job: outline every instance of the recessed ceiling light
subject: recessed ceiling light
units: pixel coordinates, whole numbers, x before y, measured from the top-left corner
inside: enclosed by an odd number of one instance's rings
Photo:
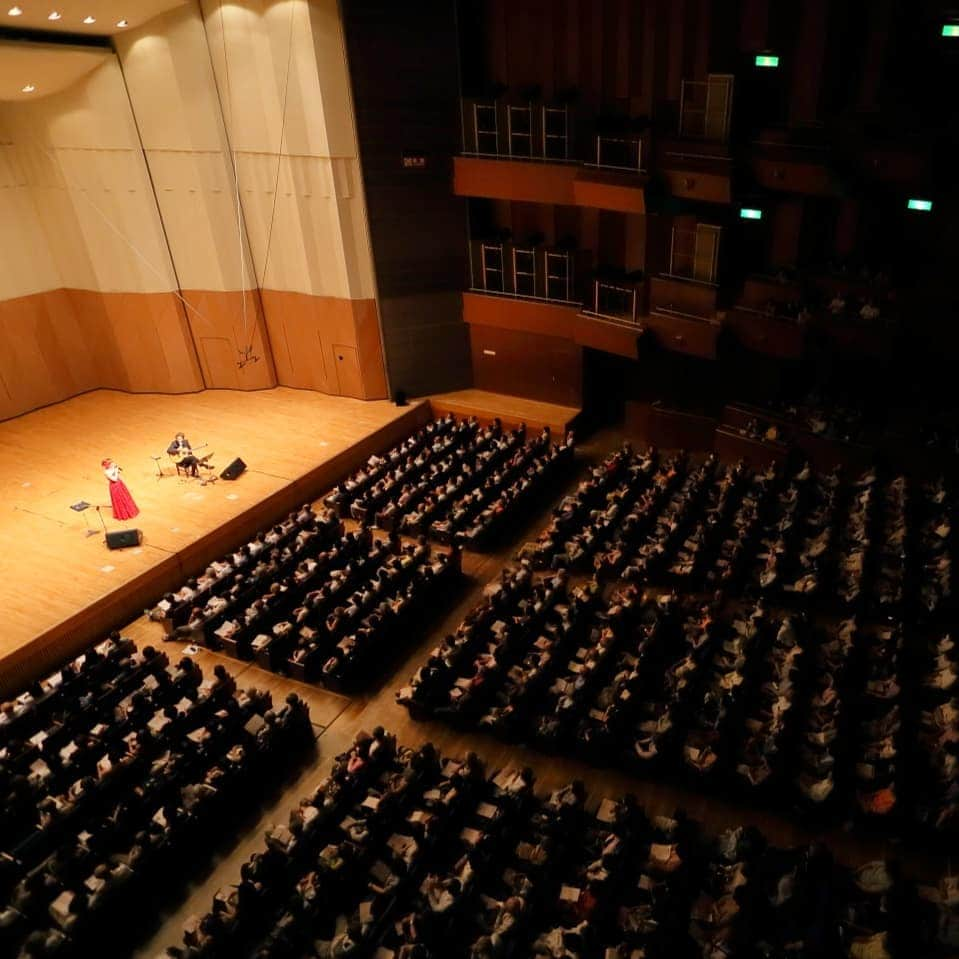
[[[122,19],[116,23],[117,28],[124,28],[129,25],[127,19]]]
[[[58,11],[54,10],[48,16],[48,20],[52,21],[56,21],[61,19],[61,15]]]
[[[35,85],[32,84],[28,84],[22,87],[22,93],[33,93],[36,89]]]
[[[96,23],[96,18],[92,16],[88,16],[84,18],[83,23],[88,25]]]
[[[14,6],[8,9],[8,16],[14,17],[22,15],[22,10],[19,6]]]

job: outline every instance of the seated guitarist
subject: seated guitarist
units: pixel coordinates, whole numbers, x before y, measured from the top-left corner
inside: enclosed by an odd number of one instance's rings
[[[184,434],[181,432],[176,434],[174,439],[167,449],[167,453],[173,458],[178,467],[187,469],[191,476],[199,476],[199,462]]]

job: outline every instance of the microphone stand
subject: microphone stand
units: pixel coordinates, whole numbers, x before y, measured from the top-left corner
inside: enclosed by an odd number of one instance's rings
[[[96,508],[97,514],[100,519],[101,523],[103,527],[104,535],[104,543],[106,543],[106,537],[108,532],[106,524],[103,518],[100,505],[97,505]]]

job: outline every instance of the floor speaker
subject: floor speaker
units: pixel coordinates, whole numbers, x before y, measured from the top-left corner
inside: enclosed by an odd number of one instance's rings
[[[108,548],[112,550],[126,548],[135,546],[139,546],[142,540],[142,532],[138,529],[129,529],[107,532],[106,537],[106,541]]]
[[[394,393],[394,402],[397,407],[403,407],[409,404],[405,390],[397,389]]]
[[[241,458],[237,457],[234,461],[229,464],[222,472],[219,476],[224,480],[232,481],[237,479],[247,468],[245,463]]]

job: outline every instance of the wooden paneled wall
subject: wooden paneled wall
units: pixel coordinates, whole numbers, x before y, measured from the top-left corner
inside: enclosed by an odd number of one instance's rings
[[[250,389],[287,385],[365,398],[388,395],[342,25],[336,0],[206,0],[186,5],[116,37],[116,53],[69,88],[44,97],[0,104],[0,417],[6,418],[95,387],[172,392],[196,391],[208,387]]]
[[[683,79],[703,80],[709,72],[739,72],[738,79],[749,80],[740,69],[754,53],[768,49],[782,57],[779,72],[763,72],[757,81],[768,86],[773,80],[783,88],[780,120],[802,124],[822,121],[824,110],[873,110],[878,106],[883,72],[888,74],[897,16],[920,20],[912,9],[883,0],[867,4],[846,0],[808,0],[802,3],[784,3],[773,0],[458,0],[464,38],[464,87],[473,95],[499,82],[514,90],[539,86],[545,98],[574,87],[588,112],[613,110],[636,116],[653,114],[663,107],[678,104]],[[735,94],[749,98],[745,88]]]
[[[582,406],[582,348],[568,339],[503,328],[469,325],[473,370],[473,384],[476,389],[522,396],[532,399],[575,407]]]
[[[467,87],[496,81],[515,88],[540,85],[546,97],[573,86],[581,92],[581,101],[592,107],[615,107],[635,115],[650,114],[657,100],[679,100],[682,78],[704,79],[708,70],[714,34],[711,28],[716,3],[712,0],[520,0],[467,0],[462,5],[464,16],[484,32],[484,76],[466,76]]]

